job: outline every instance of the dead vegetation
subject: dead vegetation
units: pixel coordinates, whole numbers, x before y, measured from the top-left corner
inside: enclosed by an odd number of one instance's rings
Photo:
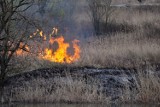
[[[61,103],[108,103],[106,104],[119,102],[122,103],[129,103],[133,102],[137,103],[138,102],[148,104],[153,104],[157,103],[156,104],[160,102],[160,80],[157,73],[156,75],[154,72],[154,68],[149,67],[146,71],[139,69],[137,76],[137,89],[131,89],[129,85],[126,84],[124,88],[121,90],[123,94],[117,98],[113,99],[114,98],[112,97],[117,95],[110,96],[108,92],[104,91],[105,89],[98,78],[93,78],[91,77],[86,79],[78,75],[74,76],[70,74],[65,74],[65,76],[54,74],[54,77],[50,76],[50,78],[38,77],[40,78],[31,78],[28,80],[22,79],[25,77],[21,77],[21,80],[26,82],[16,83],[15,82],[16,85],[12,84],[11,86],[7,87],[5,87],[4,102],[15,102],[36,103],[54,103],[52,102]],[[116,87],[115,90],[113,91],[116,91]],[[114,84],[117,85],[119,84]]]
[[[109,100],[109,98],[105,97],[105,95],[102,91],[100,87],[99,88],[98,80],[87,81],[91,83],[89,85],[84,78],[77,77],[71,77],[71,75],[67,75],[67,77],[61,77],[61,76],[53,78],[47,79],[35,79],[31,81],[24,83],[22,87],[20,89],[19,87],[11,89],[11,93],[9,96],[11,97],[5,96],[7,97],[9,102],[31,102],[29,103],[42,102],[46,103],[49,102],[53,102],[80,103],[93,103],[108,102]]]
[[[84,43],[82,39],[82,52],[81,59],[78,63],[78,64],[84,66],[82,65],[109,67],[116,68],[114,67],[131,68],[135,68],[140,66],[144,66],[148,64],[153,65],[159,65],[160,59],[160,47],[159,49],[160,44],[160,40],[159,36],[160,32],[160,24],[157,22],[160,22],[159,18],[160,14],[156,11],[159,7],[153,8],[154,12],[150,10],[146,10],[144,9],[142,10],[138,8],[133,8],[129,7],[131,8],[119,8],[115,10],[115,11],[110,18],[110,24],[108,28],[103,30],[107,33],[103,35],[98,37],[90,37],[84,40],[85,41]]]
[[[102,31],[102,35],[96,36],[91,36],[84,38],[79,37],[81,48],[81,56],[80,60],[74,63],[69,65],[70,66],[93,66],[97,67],[120,68],[132,68],[143,67],[147,65],[157,66],[158,67],[160,63],[160,40],[159,36],[160,32],[160,26],[159,22],[160,22],[159,6],[143,6],[141,7],[114,7],[113,12],[107,20],[108,20],[107,26],[104,24]],[[29,55],[27,56],[20,56],[20,58],[15,57],[13,61],[14,62],[20,62],[18,66],[16,65],[15,64],[14,69],[16,69],[16,72],[21,72],[21,69],[23,69],[23,71],[33,70],[39,68],[46,67],[50,67],[58,64],[47,61],[41,60],[40,61],[36,55]],[[22,62],[24,61],[26,65],[25,67],[26,69],[20,68],[24,66]],[[86,28],[85,25],[84,28]]]
[[[127,89],[126,90],[126,95],[121,98],[122,102],[141,102],[145,103],[160,102],[160,81],[157,75],[152,74],[152,72],[159,71],[160,61],[160,37],[159,39],[160,31],[160,19],[159,7],[147,7],[139,8],[135,7],[121,8],[116,8],[114,12],[109,19],[109,26],[103,29],[104,34],[98,37],[95,36],[86,38],[80,38],[81,42],[81,59],[75,63],[68,66],[92,66],[96,67],[121,68],[133,68],[138,70],[139,74],[138,76],[139,80],[139,92],[135,93]],[[62,102],[60,101],[69,102],[97,102],[109,101],[109,99],[104,97],[102,94],[96,94],[97,86],[94,84],[85,84],[84,80],[73,80],[71,77],[65,78],[60,77],[55,80],[48,81],[42,80],[35,80],[36,85],[30,84],[28,87],[22,88],[22,90],[17,91],[16,95],[11,97],[10,101],[28,101],[35,102],[33,101],[42,102]],[[35,69],[43,67],[48,67],[59,66],[59,64],[48,62],[49,61],[40,60],[34,56],[22,56],[21,58],[17,59],[17,63],[21,62],[18,66],[14,66],[18,72],[26,71]],[[50,93],[45,89],[47,88],[42,88],[40,84],[44,85],[48,83],[47,87],[50,87],[53,82],[55,83],[57,87],[54,92]],[[150,70],[152,71],[148,74],[143,73],[147,70],[148,66],[156,68]],[[25,70],[24,70],[21,65],[24,61],[26,65]]]

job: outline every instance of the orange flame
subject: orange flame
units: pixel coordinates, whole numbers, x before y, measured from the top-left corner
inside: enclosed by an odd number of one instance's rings
[[[19,48],[16,52],[16,54],[20,56],[21,55],[27,54],[25,52],[25,51],[28,52],[29,52],[30,49],[29,46],[22,43],[21,42]]]
[[[22,49],[18,49],[16,52],[16,56],[17,55],[19,56],[23,54],[23,50]]]
[[[52,44],[56,42],[58,43],[58,48],[55,52],[51,49],[46,48],[44,52],[45,54],[43,57],[44,59],[55,62],[62,63],[70,63],[74,62],[80,58],[80,47],[76,44],[80,41],[76,40],[72,41],[74,50],[74,55],[70,55],[67,53],[67,49],[70,47],[69,43],[65,43],[64,41],[64,37],[62,36],[58,37],[60,38],[51,38],[50,40],[50,44]]]
[[[50,35],[51,38],[53,35],[57,35],[58,33],[58,29],[54,27],[51,34]]]
[[[48,45],[53,45],[56,41],[58,44],[58,48],[55,52],[54,50],[49,48],[45,48],[43,52],[37,56],[40,58],[54,62],[61,63],[69,63],[69,64],[74,62],[78,60],[80,57],[80,48],[78,44],[79,40],[74,40],[72,41],[74,52],[74,53],[75,54],[71,55],[67,53],[68,48],[70,48],[70,44],[69,43],[65,43],[65,40],[63,36],[58,37],[54,38],[53,36],[58,34],[58,30],[57,28],[53,28],[52,32],[53,33],[49,34],[49,38],[50,38],[48,42],[50,44]],[[47,41],[47,37],[42,30],[37,29],[36,32],[35,32],[31,35],[30,36],[31,39],[33,36],[37,36],[38,34],[42,39],[43,37],[43,40]],[[21,55],[23,54],[23,50],[21,49],[17,50],[16,53],[17,55]],[[23,47],[28,50],[31,49],[27,46]],[[23,45],[24,44],[20,44],[20,49]]]

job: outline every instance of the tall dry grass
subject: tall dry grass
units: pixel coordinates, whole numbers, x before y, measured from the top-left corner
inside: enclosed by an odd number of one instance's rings
[[[67,77],[57,77],[53,79],[36,79],[27,83],[26,84],[25,82],[23,87],[12,88],[14,89],[10,90],[11,93],[9,99],[10,102],[33,102],[31,103],[40,102],[46,103],[49,102],[57,102],[76,103],[99,103],[103,102],[108,103],[109,100],[102,91],[100,87],[97,87],[101,85],[97,83],[99,82],[95,80],[89,81],[87,81],[91,83],[87,83],[85,79],[79,77],[75,78],[72,77],[68,75]]]
[[[36,103],[34,102],[45,103],[53,102],[60,103],[64,102],[67,103],[114,103],[118,102],[123,103],[129,103],[133,102],[137,103],[137,102],[149,104],[147,103],[160,103],[160,79],[157,74],[154,73],[154,69],[147,68],[149,70],[145,71],[143,69],[139,69],[138,73],[136,79],[137,77],[137,90],[131,89],[126,84],[125,88],[122,88],[122,93],[123,93],[118,99],[114,100],[111,97],[115,95],[110,96],[106,96],[108,92],[104,92],[104,88],[98,80],[99,79],[91,78],[86,79],[79,77],[71,77],[71,75],[67,75],[67,77],[64,77],[58,76],[54,78],[46,79],[43,78],[33,79],[29,81],[23,83],[23,85],[17,87],[9,88],[9,90],[4,90],[9,94],[5,94],[5,98],[10,102],[23,102]]]
[[[112,67],[117,67],[132,68],[142,66],[148,63],[157,64],[159,63],[160,59],[160,41],[155,39],[153,40],[149,40],[144,38],[143,40],[137,40],[136,38],[132,37],[134,35],[129,35],[124,36],[124,34],[116,34],[115,36],[98,38],[90,40],[89,39],[89,43],[85,44],[84,42],[83,47],[85,48],[82,48],[82,55],[80,61],[77,63],[80,65],[84,65],[82,66],[89,65],[87,66]]]
[[[140,78],[140,84],[139,91],[140,91],[137,95],[136,97],[135,95],[135,99],[137,102],[148,103],[160,103],[160,78],[157,76],[153,74],[149,74],[147,75],[141,74],[139,78]]]
[[[125,102],[129,102],[142,103],[159,104],[160,102],[160,76],[159,78],[158,73],[153,73],[155,72],[153,68],[151,67],[152,68],[148,67],[150,68],[146,71],[145,71],[140,68],[138,74],[137,78],[138,82],[137,85],[138,83],[138,92],[132,91],[128,88],[124,89],[125,93],[121,98],[121,101]]]
[[[160,21],[159,16],[160,18],[160,12],[159,14],[158,10],[160,7],[156,7],[152,6],[154,7],[150,7],[140,8],[141,7],[119,8],[115,9],[115,12],[113,12],[110,18],[109,25],[108,24],[109,27],[105,29],[106,35],[105,34],[99,37],[90,37],[86,39],[81,41],[82,52],[80,61],[77,63],[80,65],[85,66],[83,65],[106,67],[113,67],[134,68],[150,64],[152,65],[156,64],[159,65],[160,61],[160,37],[159,39],[160,31]]]

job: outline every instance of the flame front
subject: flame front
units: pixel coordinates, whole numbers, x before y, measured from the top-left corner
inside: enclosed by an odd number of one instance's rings
[[[80,48],[78,44],[79,40],[76,40],[76,39],[72,41],[74,51],[73,55],[69,54],[68,54],[67,50],[68,50],[69,47],[70,49],[70,44],[65,42],[65,40],[63,36],[54,37],[53,36],[58,34],[58,30],[57,28],[53,28],[53,30],[49,36],[47,37],[42,30],[37,29],[36,32],[34,32],[31,36],[30,34],[30,38],[34,38],[32,37],[39,35],[39,37],[40,37],[47,42],[50,46],[54,44],[55,43],[59,44],[58,45],[58,49],[56,50],[54,50],[50,48],[45,48],[39,55],[38,53],[38,58],[48,60],[52,62],[63,63],[69,63],[69,64],[74,62],[78,60],[80,57]],[[23,52],[24,51],[20,49],[16,51],[17,55],[21,55]],[[29,50],[29,47],[26,47],[27,50]]]
[[[80,58],[80,47],[76,44],[80,41],[76,40],[72,41],[74,50],[74,55],[70,55],[67,53],[67,49],[70,47],[69,43],[65,43],[64,41],[64,37],[62,36],[61,36],[57,38],[51,38],[50,40],[50,44],[52,44],[56,42],[58,43],[58,48],[55,52],[51,49],[46,48],[44,52],[45,55],[43,57],[44,59],[55,62],[62,63],[70,63],[74,62]]]

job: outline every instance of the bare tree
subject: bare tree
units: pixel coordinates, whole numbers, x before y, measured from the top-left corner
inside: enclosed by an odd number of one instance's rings
[[[89,10],[90,8],[90,13],[89,13],[93,23],[94,28],[96,35],[99,35],[101,32],[101,23],[105,23],[105,25],[107,25],[108,19],[112,11],[111,12],[111,7],[110,7],[112,0],[88,0]]]
[[[7,74],[8,70],[7,70],[10,61],[15,52],[19,49],[24,49],[22,50],[28,51],[26,47],[26,40],[29,38],[28,33],[29,33],[27,29],[28,29],[29,25],[31,25],[30,21],[22,14],[32,5],[33,1],[34,0],[0,0],[0,98],[2,98],[4,81],[5,81]]]

